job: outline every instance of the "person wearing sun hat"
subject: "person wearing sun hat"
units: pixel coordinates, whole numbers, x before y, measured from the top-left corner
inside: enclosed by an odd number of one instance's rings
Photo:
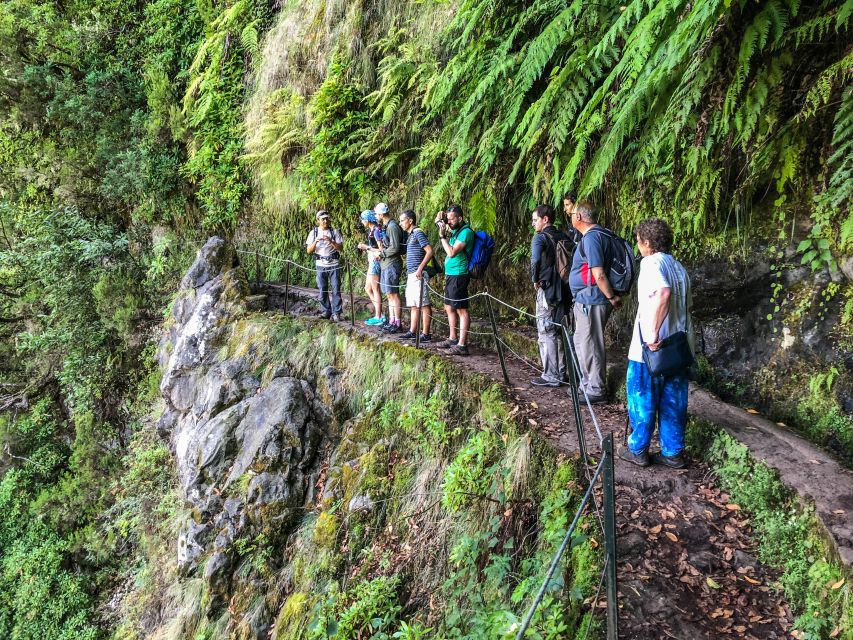
[[[326,318],[336,322],[340,320],[342,313],[342,301],[340,293],[341,281],[339,260],[341,251],[343,247],[343,239],[340,230],[333,228],[329,214],[326,210],[322,209],[315,214],[317,225],[309,234],[306,240],[307,253],[315,257],[316,273],[316,281],[319,292],[319,300],[322,308],[321,315]],[[331,306],[328,298],[331,289]]]
[[[381,270],[379,257],[375,253],[381,246],[382,232],[374,210],[368,209],[361,212],[360,220],[367,232],[366,242],[358,243],[358,249],[367,253],[367,273],[365,281],[365,290],[374,307],[374,316],[364,322],[369,326],[380,325],[385,322],[385,318],[382,314],[382,306],[380,286],[380,278]]]

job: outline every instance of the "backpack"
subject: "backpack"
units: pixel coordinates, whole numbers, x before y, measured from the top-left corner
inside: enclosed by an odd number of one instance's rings
[[[331,254],[328,258],[322,258],[315,253],[313,256],[315,261],[319,260],[330,261],[338,261],[340,258],[340,254],[337,250],[333,250]],[[318,237],[320,232],[320,228],[315,226],[314,231],[314,241],[316,241]],[[330,228],[329,230],[331,239],[335,237],[334,236],[336,229]]]
[[[613,257],[607,271],[607,277],[614,292],[619,295],[627,295],[632,288],[637,275],[637,260],[631,243],[609,230],[602,227],[595,227],[586,233],[600,232],[611,242]],[[591,286],[595,284],[595,280],[588,266],[582,241],[579,245],[580,254],[584,261],[584,266],[587,270],[586,278],[582,275],[584,282]]]
[[[570,277],[573,255],[576,248],[576,243],[570,236],[557,230],[561,237],[556,242],[552,235],[544,231],[543,232],[550,242],[555,252],[554,264],[561,281],[568,286]]]
[[[495,248],[495,240],[484,231],[477,231],[475,234],[475,240],[469,254],[469,262],[468,269],[470,277],[474,279],[482,279],[489,264]]]

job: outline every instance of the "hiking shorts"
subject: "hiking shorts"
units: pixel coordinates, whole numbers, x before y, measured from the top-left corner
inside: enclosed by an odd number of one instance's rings
[[[402,269],[402,264],[392,264],[387,267],[381,269],[380,281],[381,291],[384,294],[400,294],[400,287],[399,287]]]
[[[468,294],[470,279],[470,275],[446,275],[445,298],[445,303],[453,309],[467,309],[469,305]]]
[[[406,302],[406,306],[412,308],[418,308],[422,306],[421,290],[424,285],[428,285],[429,281],[429,274],[424,270],[421,281],[417,279],[414,273],[408,274],[407,278],[405,294]],[[423,292],[423,306],[426,307],[430,306],[430,301],[428,289]]]

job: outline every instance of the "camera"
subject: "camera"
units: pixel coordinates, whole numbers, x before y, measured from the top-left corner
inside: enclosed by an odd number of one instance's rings
[[[448,224],[447,212],[446,211],[442,211],[437,214],[436,223],[436,225],[442,224],[442,223],[446,225]]]

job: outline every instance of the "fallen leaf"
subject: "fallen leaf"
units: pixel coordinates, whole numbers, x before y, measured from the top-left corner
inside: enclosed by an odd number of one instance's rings
[[[754,615],[749,617],[749,622],[751,623],[755,623],[762,619],[760,615]]]
[[[842,509],[837,509],[832,512],[836,515],[844,515],[846,512]]]
[[[708,586],[714,589],[720,589],[721,587],[717,582],[710,577],[706,577],[706,582]]]
[[[748,576],[744,575],[743,578],[749,583],[754,585],[758,585],[761,584],[760,581],[754,579]]]
[[[535,401],[531,401],[530,404],[533,408],[538,409],[538,405]]]
[[[743,633],[746,631],[746,627],[743,625],[737,625],[732,628],[738,633]]]
[[[746,411],[751,414],[755,414],[754,415],[759,413],[760,412],[752,408],[747,408]]]
[[[831,585],[831,589],[835,590],[839,589],[843,586],[845,582],[845,581],[844,577],[842,579],[835,583]]]
[[[528,421],[531,426],[536,427],[538,424],[535,420],[528,418]]]
[[[776,424],[779,426],[784,427],[788,426],[783,422],[777,422]]]
[[[830,633],[829,638],[834,638],[838,636],[841,632],[841,628],[842,627],[838,626]]]
[[[656,535],[660,533],[662,529],[662,526],[663,525],[659,524],[649,529],[649,533],[654,534]]]
[[[726,505],[726,509],[730,511],[739,511],[741,507],[738,504],[732,503]]]
[[[674,534],[668,531],[666,532],[665,533],[666,537],[673,542],[677,542],[678,541],[678,537]]]

